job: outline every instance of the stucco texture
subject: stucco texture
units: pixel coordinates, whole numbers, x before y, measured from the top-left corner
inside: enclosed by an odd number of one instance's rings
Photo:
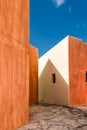
[[[45,54],[41,57],[39,59],[39,100],[40,102],[53,104],[66,105],[66,106],[69,105],[69,78],[68,59],[68,39],[67,37],[64,39],[58,44],[51,49]],[[56,80],[56,81],[54,84],[52,81],[52,74],[55,74]]]
[[[30,0],[0,0],[0,33],[1,33],[8,37],[9,35],[9,37],[13,37],[13,39],[15,39],[19,41],[19,43],[21,42],[23,44],[28,43],[28,39],[29,41],[28,37],[29,33],[28,35],[29,31],[28,29],[29,25],[29,5],[30,1],[29,3]]]
[[[13,130],[18,127],[24,124],[28,123],[29,119],[28,120],[29,114],[29,58],[27,50],[27,44],[29,41],[29,34],[28,30],[29,20],[28,21],[29,15],[29,0],[4,0],[0,0],[0,130]]]
[[[27,56],[26,52],[26,48],[17,45],[16,47],[11,44],[11,42],[8,38],[8,40],[3,37],[1,39],[1,34],[0,36],[0,128],[4,130],[11,130],[13,129],[9,127],[11,127],[15,128],[22,125],[23,124],[28,123],[28,117],[29,111],[28,111],[29,97],[28,90],[29,85],[27,81],[28,77],[27,78],[29,69],[28,65],[28,61],[26,60]]]
[[[30,67],[29,72],[29,103],[30,105],[35,104],[39,103],[38,102],[38,49],[31,45],[29,45],[29,69]]]
[[[86,80],[87,64],[87,44],[83,43],[82,40],[75,38],[69,37],[69,81],[70,95],[69,93],[70,97],[69,103],[71,106],[78,105],[86,105],[87,103],[87,84]]]
[[[70,106],[87,105],[87,44],[86,44],[81,40],[80,39],[69,36],[68,36],[64,39],[50,50],[39,59],[39,101],[42,102],[46,102],[46,103],[62,105]],[[52,76],[53,72],[56,76],[56,80],[55,85],[52,81]]]

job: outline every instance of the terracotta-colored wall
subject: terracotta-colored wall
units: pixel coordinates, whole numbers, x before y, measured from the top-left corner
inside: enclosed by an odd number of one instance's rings
[[[28,29],[29,19],[28,21],[29,14],[28,16],[29,10],[28,12],[29,6],[29,0],[4,0],[0,0],[0,130],[14,130],[15,128],[25,124],[28,123],[29,119],[28,120],[29,116],[29,56],[27,52],[27,44],[29,41],[28,35],[29,35]]]
[[[0,33],[1,33],[6,36],[10,38],[11,37],[13,37],[14,40],[18,40],[19,42],[20,44],[20,42],[24,44],[29,42],[28,39],[29,41],[28,37],[29,29],[28,30],[29,24],[29,6],[30,0],[0,0]]]
[[[29,76],[29,104],[32,105],[30,104],[34,104],[38,103],[38,49],[30,45],[29,46],[30,50],[29,48],[29,73],[30,71]]]
[[[7,130],[13,130],[13,128],[15,128],[27,123],[28,123],[29,118],[28,120],[29,110],[28,111],[29,98],[29,88],[28,80],[29,65],[27,60],[25,60],[25,58],[27,59],[26,48],[21,46],[13,46],[11,43],[10,39],[6,39],[6,38],[0,35],[0,129]]]
[[[72,106],[77,105],[81,105],[85,104],[83,105],[87,104],[87,84],[86,79],[87,63],[87,44],[85,44],[80,40],[75,38],[69,37],[69,74],[70,90],[70,99],[69,103],[71,106],[74,105]]]

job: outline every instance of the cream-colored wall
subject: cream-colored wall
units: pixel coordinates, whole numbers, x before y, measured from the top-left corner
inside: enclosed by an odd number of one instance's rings
[[[68,60],[68,35],[67,37],[60,42],[60,43],[55,46],[40,58],[39,59],[39,101],[42,102],[50,103],[55,104],[64,105],[68,105],[68,99],[69,95],[68,97],[69,89],[69,70],[68,63],[69,65]],[[56,82],[54,85],[52,82],[52,73],[55,73],[56,75]]]

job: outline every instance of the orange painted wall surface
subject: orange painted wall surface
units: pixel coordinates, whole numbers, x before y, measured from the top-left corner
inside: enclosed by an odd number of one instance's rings
[[[29,116],[29,56],[27,52],[27,43],[29,42],[28,21],[29,23],[28,17],[29,19],[29,0],[4,0],[0,0],[0,130],[13,130],[18,127],[27,123],[28,123],[29,119],[28,120]]]
[[[29,86],[28,81],[29,76],[28,74],[29,70],[29,66],[27,58],[26,49],[26,47],[20,46],[18,46],[18,43],[16,44],[17,46],[12,45],[10,39],[6,39],[6,38],[0,35],[0,129],[5,130],[13,130],[13,128],[15,128],[27,123],[28,123],[29,119],[28,120],[29,110],[28,106],[29,102]]]
[[[34,104],[38,103],[38,49],[30,45],[29,46],[30,50],[29,48],[29,73],[30,71],[29,76],[29,104],[32,105],[30,104]]]
[[[6,36],[9,37],[13,37],[14,41],[15,39],[24,44],[28,43],[29,41],[28,42],[29,38],[28,40],[29,33],[28,35],[29,31],[28,33],[29,29],[28,31],[29,21],[29,5],[30,1],[28,0],[0,0],[0,33],[1,33]]]
[[[86,80],[87,64],[87,44],[84,44],[81,40],[74,38],[69,37],[69,73],[70,89],[70,99],[69,103],[71,106],[78,105],[83,105],[87,104],[87,84]]]

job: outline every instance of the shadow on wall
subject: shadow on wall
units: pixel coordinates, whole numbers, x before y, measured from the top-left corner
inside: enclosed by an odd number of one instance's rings
[[[39,101],[42,103],[48,103],[52,104],[65,105],[67,106],[69,103],[69,98],[68,100],[69,96],[69,86],[65,80],[64,80],[62,75],[58,72],[58,70],[53,63],[49,60],[48,60],[43,70],[40,75],[39,80]],[[53,83],[53,74],[55,74],[55,83]]]

